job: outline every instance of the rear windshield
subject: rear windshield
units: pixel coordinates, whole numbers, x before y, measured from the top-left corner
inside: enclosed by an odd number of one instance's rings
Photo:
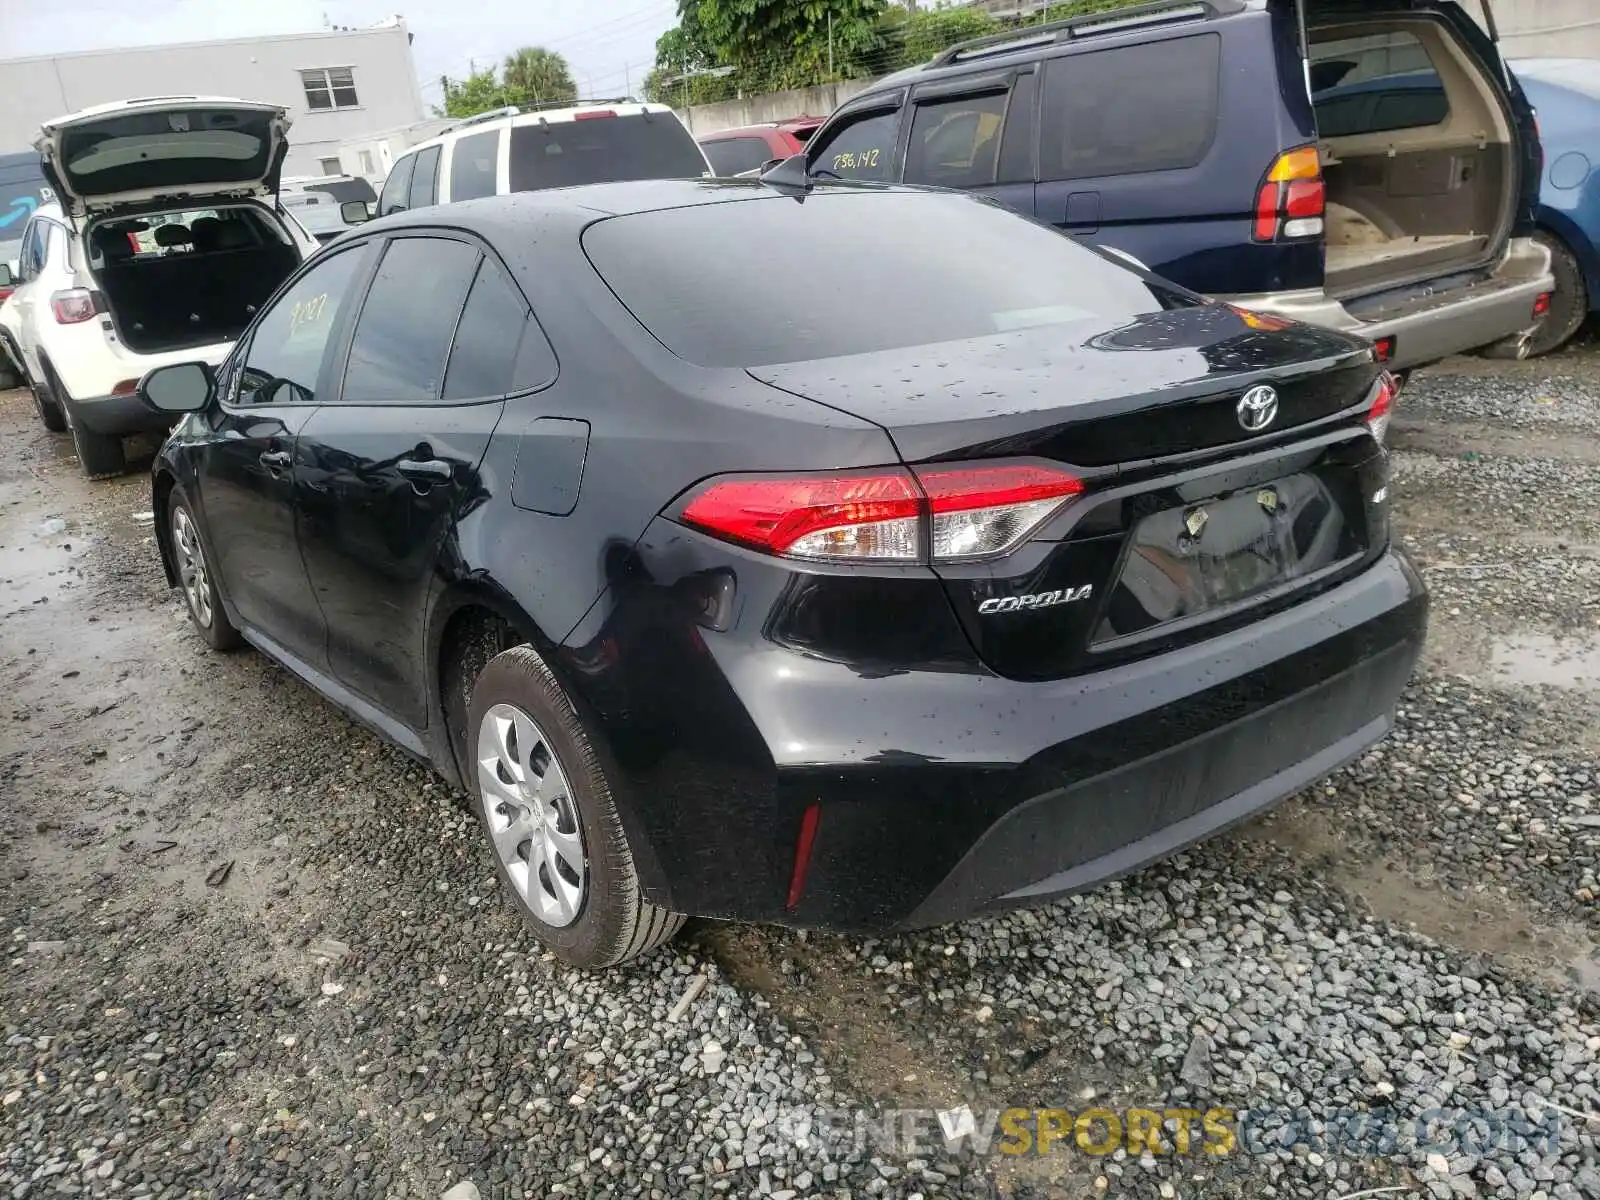
[[[595,268],[640,322],[676,355],[707,367],[747,367],[894,349],[1002,333],[1022,328],[1090,321],[1098,328],[1190,300],[1146,284],[1140,277],[1061,234],[1002,208],[964,196],[937,193],[818,191],[802,200],[771,197],[625,215],[600,221],[587,228],[582,242]]]
[[[715,173],[720,176],[734,176],[744,172],[758,169],[769,159],[775,157],[764,138],[756,136],[744,136],[703,142],[703,148]]]
[[[674,115],[663,112],[513,126],[510,136],[510,190],[523,191],[615,181],[700,177],[707,168],[697,143]]]

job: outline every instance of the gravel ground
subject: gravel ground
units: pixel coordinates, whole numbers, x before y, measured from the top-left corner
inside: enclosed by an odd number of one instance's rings
[[[491,861],[464,809],[434,776],[350,723],[258,654],[206,654],[159,577],[141,477],[90,486],[16,393],[0,397],[0,433],[15,451],[0,468],[0,664],[10,719],[0,767],[0,911],[8,969],[0,974],[0,1196],[194,1196],[959,1196],[1340,1197],[1379,1187],[1419,1196],[1600,1196],[1600,980],[1600,718],[1599,531],[1600,354],[1588,350],[1545,364],[1456,363],[1412,379],[1399,408],[1396,517],[1438,596],[1425,669],[1404,698],[1395,735],[1360,762],[1261,821],[1109,887],[1043,909],[877,941],[701,923],[665,951],[605,976],[567,972],[537,952],[497,895]],[[1005,1107],[1234,1109],[1238,1144],[1231,1154],[1162,1152],[987,1154],[939,1139],[931,1112],[964,1104],[980,1132]],[[1416,1123],[1427,1112],[1479,1121],[1472,1135],[1433,1145]],[[881,1122],[849,1137],[841,1111],[907,1110],[892,1146]],[[1354,1136],[1355,1116],[1389,1131],[1388,1142]]]

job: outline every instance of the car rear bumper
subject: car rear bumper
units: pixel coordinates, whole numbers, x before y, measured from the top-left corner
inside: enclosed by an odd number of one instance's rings
[[[1426,625],[1426,590],[1403,555],[1392,549],[1358,576],[1241,629],[1140,661],[1042,684],[1003,679],[982,671],[905,671],[874,674],[773,646],[704,637],[699,663],[658,664],[671,681],[676,731],[646,751],[620,736],[627,775],[624,819],[648,899],[697,915],[861,931],[920,927],[1043,900],[1125,873],[1257,813],[1339,767],[1385,735],[1420,650]]]
[[[163,433],[174,423],[171,416],[155,412],[144,405],[137,395],[125,394],[86,398],[71,398],[67,403],[71,422],[97,434],[113,436],[124,436],[142,432]]]
[[[1379,300],[1347,305],[1316,289],[1224,297],[1229,303],[1376,340],[1393,336],[1396,350],[1390,364],[1396,370],[1418,366],[1532,331],[1536,323],[1532,308],[1538,296],[1554,289],[1549,252],[1531,238],[1514,239],[1501,266],[1485,280],[1433,294],[1421,285],[1390,301]]]

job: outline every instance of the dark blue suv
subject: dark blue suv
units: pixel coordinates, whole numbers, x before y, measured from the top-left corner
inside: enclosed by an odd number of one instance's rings
[[[804,159],[810,176],[914,183],[977,192],[1072,234],[1132,256],[1161,276],[1240,305],[1364,335],[1397,370],[1496,342],[1519,354],[1550,300],[1549,253],[1531,238],[1542,162],[1533,111],[1501,59],[1495,38],[1450,0],[1168,0],[974,39],[950,48],[928,64],[877,81],[836,111],[810,141]]]

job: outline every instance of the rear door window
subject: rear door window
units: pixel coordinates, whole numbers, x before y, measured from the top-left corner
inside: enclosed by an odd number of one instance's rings
[[[341,398],[345,403],[392,404],[430,404],[438,400],[448,352],[480,255],[475,246],[451,239],[428,237],[402,237],[389,242],[356,322]]]
[[[591,117],[578,120],[521,124],[511,127],[509,185],[512,192],[616,181],[702,177],[707,164],[697,143],[673,113],[657,113]]]
[[[455,334],[444,382],[443,398],[447,403],[492,398],[550,381],[554,376],[555,360],[520,291],[494,258],[484,257]]]
[[[1313,99],[1320,137],[1342,137],[1437,125],[1449,118],[1450,109],[1445,87],[1422,42],[1408,31],[1392,31],[1313,43],[1311,64]]]
[[[408,205],[411,210],[432,206],[436,201],[438,170],[442,147],[436,145],[427,148],[417,153],[415,170],[410,183]]]
[[[904,176],[905,182],[955,188],[974,188],[996,183],[1000,146],[1009,93],[1003,89],[982,94],[961,96],[914,104]]]
[[[847,179],[885,181],[891,178],[890,172],[899,125],[899,109],[881,109],[856,116],[847,117],[812,142],[807,151],[808,171],[814,175]]]
[[[770,149],[766,140],[755,135],[710,141],[703,144],[703,148],[714,172],[719,176],[727,177],[758,169],[769,159],[777,156]]]
[[[378,213],[379,217],[407,208],[409,190],[416,163],[417,155],[411,154],[402,157],[396,162],[385,182],[379,199]]]
[[[1193,167],[1205,157],[1217,134],[1220,72],[1220,38],[1213,33],[1056,57],[1046,64],[1041,139],[1040,178],[1051,180],[1116,176]]]
[[[449,180],[450,200],[455,202],[496,195],[497,171],[500,131],[496,130],[463,137],[455,142],[452,152]]]

